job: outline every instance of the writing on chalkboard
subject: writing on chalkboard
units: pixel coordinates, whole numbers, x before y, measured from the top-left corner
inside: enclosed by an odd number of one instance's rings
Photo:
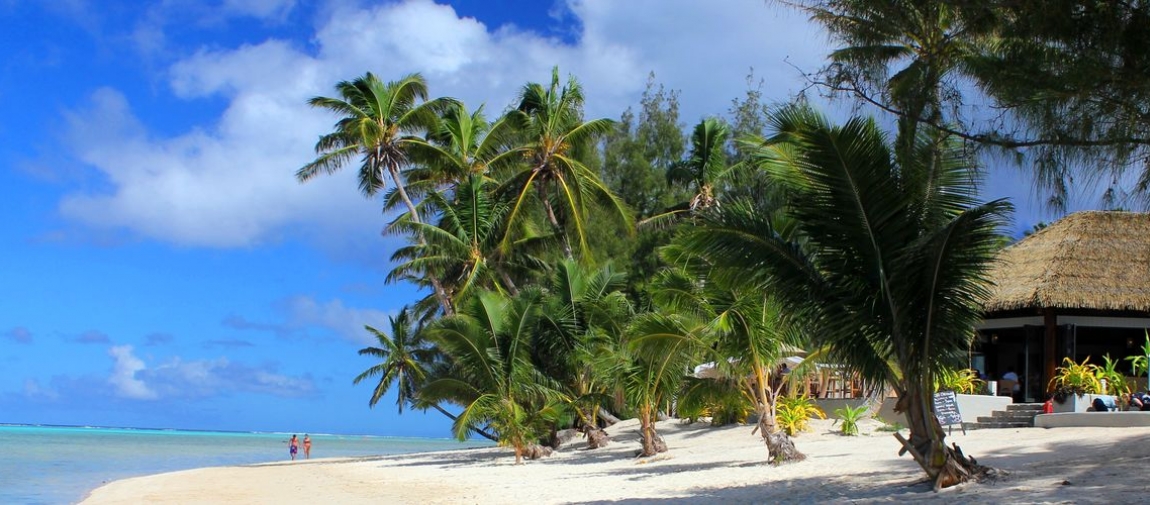
[[[935,414],[942,426],[957,424],[962,424],[962,417],[958,408],[956,394],[952,391],[934,393],[933,402]]]

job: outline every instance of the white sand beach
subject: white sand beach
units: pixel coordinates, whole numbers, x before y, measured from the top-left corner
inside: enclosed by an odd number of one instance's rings
[[[910,456],[898,457],[899,444],[889,432],[877,431],[878,422],[864,421],[860,437],[841,437],[830,420],[812,422],[813,430],[796,437],[796,446],[809,457],[805,461],[774,467],[766,464],[766,447],[748,426],[712,427],[706,423],[686,424],[673,420],[658,424],[671,450],[652,459],[633,457],[639,446],[636,422],[626,421],[609,429],[613,442],[606,448],[588,451],[578,439],[550,457],[516,465],[509,449],[496,448],[357,459],[323,459],[240,467],[207,468],[114,481],[94,491],[82,504],[190,503],[493,504],[626,503],[886,503],[927,500],[945,503],[1134,503],[1147,501],[1146,471],[1150,468],[1150,428],[1032,428],[955,431],[947,438],[982,463],[1003,471],[995,481],[971,483],[933,492]]]

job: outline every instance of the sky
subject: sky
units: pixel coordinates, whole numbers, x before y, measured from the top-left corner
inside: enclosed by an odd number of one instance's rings
[[[638,103],[650,73],[666,88],[679,91],[684,126],[724,113],[745,90],[752,68],[767,100],[785,100],[807,86],[802,73],[818,70],[830,48],[824,32],[799,13],[758,0],[463,0],[327,1],[265,0],[0,0],[0,204],[0,423],[91,425],[448,437],[450,422],[439,413],[397,412],[393,393],[369,410],[370,384],[352,385],[352,377],[375,363],[355,352],[372,342],[364,324],[387,330],[389,317],[422,295],[409,285],[383,283],[397,239],[380,235],[389,217],[357,191],[354,166],[300,185],[294,171],[314,158],[315,141],[336,119],[305,104],[309,97],[334,94],[334,84],[372,71],[387,81],[418,71],[428,80],[432,96],[452,96],[494,112],[505,109],[526,82],[547,82],[552,66],[581,80],[587,95],[586,116],[616,118]],[[1011,197],[1018,208],[1014,233],[1050,217],[1034,204],[1030,181],[1022,170],[991,167],[984,197]]]

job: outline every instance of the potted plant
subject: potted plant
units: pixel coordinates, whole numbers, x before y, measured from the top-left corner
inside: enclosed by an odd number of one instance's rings
[[[1101,382],[1098,375],[1099,367],[1089,363],[1089,356],[1080,364],[1075,362],[1069,357],[1065,357],[1062,366],[1057,368],[1055,374],[1050,383],[1053,394],[1055,412],[1085,412],[1091,400],[1085,395],[1098,394],[1101,390]]]

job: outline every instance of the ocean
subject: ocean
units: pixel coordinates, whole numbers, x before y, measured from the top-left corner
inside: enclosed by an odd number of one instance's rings
[[[92,490],[107,482],[130,477],[203,467],[241,465],[289,460],[287,441],[292,434],[166,430],[148,429],[0,425],[0,504],[54,505],[79,502]],[[460,442],[450,439],[439,439],[313,434],[312,458],[374,456],[492,446],[490,442]]]

